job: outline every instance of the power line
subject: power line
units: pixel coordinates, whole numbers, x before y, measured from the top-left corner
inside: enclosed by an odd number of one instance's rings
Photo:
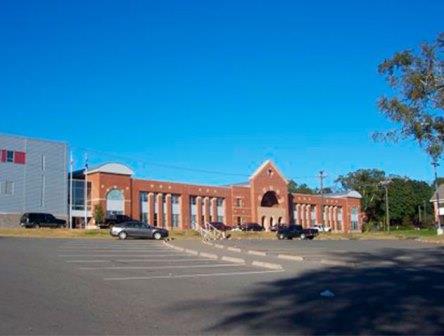
[[[153,162],[142,159],[136,159],[118,154],[101,151],[86,148],[82,147],[73,147],[87,152],[96,153],[102,155],[118,158],[127,161],[137,162],[157,167],[185,171],[196,172],[200,173],[220,175],[231,176],[238,176],[247,177],[250,175],[238,173],[233,173],[218,171],[209,170],[193,168],[186,167],[166,164],[158,163]]]

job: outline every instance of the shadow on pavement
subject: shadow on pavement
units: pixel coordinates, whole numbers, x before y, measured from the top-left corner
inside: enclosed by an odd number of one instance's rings
[[[433,249],[412,250],[406,255],[405,251],[389,250],[381,251],[377,254],[349,254],[343,257],[359,266],[354,268],[342,267],[326,267],[311,271],[292,277],[252,286],[235,300],[222,302],[192,302],[176,309],[197,310],[206,305],[218,306],[217,322],[202,332],[211,333],[222,332],[226,333],[269,334],[416,334],[444,334],[444,248]],[[319,295],[327,288],[336,295],[329,298]]]

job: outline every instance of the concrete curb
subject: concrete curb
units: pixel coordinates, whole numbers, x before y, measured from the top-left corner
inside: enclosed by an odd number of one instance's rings
[[[184,252],[192,255],[198,255],[199,253],[198,251],[190,249],[184,249]]]
[[[283,269],[282,265],[278,264],[271,263],[258,261],[253,261],[252,264],[254,266],[256,266],[270,269],[279,270]]]
[[[251,262],[247,263],[245,259],[232,257],[228,256],[219,256],[215,254],[204,252],[200,252],[196,250],[183,248],[181,247],[175,246],[171,244],[164,240],[165,245],[177,251],[183,252],[192,255],[197,255],[208,259],[225,261],[234,263],[239,264],[243,264],[275,270],[283,270],[283,266],[279,264],[272,263],[255,260]],[[247,252],[254,252],[249,254],[265,256],[266,255],[264,252],[251,250]],[[229,250],[236,252],[241,252],[241,249],[235,248],[235,250]],[[208,244],[218,248],[215,246],[219,244]],[[224,248],[221,244],[219,248]]]
[[[265,252],[252,250],[248,250],[247,253],[251,255],[264,256],[266,256],[266,253]]]
[[[226,261],[227,261],[235,263],[245,263],[245,260],[241,258],[227,257],[229,256],[223,256],[222,255],[221,260]]]
[[[218,259],[218,256],[215,254],[208,253],[202,252],[200,252],[199,255],[205,258],[216,260]]]
[[[283,254],[278,254],[278,258],[287,260],[302,261],[304,260],[304,258],[300,256],[291,255]]]

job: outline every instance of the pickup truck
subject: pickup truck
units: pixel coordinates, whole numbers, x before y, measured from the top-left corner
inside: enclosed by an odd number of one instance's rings
[[[308,239],[311,240],[315,238],[318,234],[318,230],[307,228],[309,229],[305,229],[300,225],[291,225],[287,227],[278,229],[277,232],[277,237],[279,240],[288,239],[299,238],[302,240]]]

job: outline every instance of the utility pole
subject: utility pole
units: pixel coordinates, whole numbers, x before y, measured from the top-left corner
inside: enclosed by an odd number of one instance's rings
[[[321,198],[320,207],[321,217],[321,221],[320,225],[323,226],[325,225],[324,220],[325,213],[324,212],[324,188],[323,183],[326,176],[324,173],[324,171],[320,171],[318,176],[320,180],[320,194]]]
[[[88,194],[87,196],[88,186],[87,176],[88,168],[88,157],[86,152],[85,155],[85,160],[84,179],[84,217],[85,229],[87,225],[88,209],[87,204],[88,206]]]
[[[439,165],[436,159],[432,162],[432,164],[434,168],[435,183],[436,193],[437,214],[438,226],[437,231],[437,235],[441,235],[443,234],[443,230],[441,226],[440,211],[440,205],[439,186],[438,181],[437,168]]]
[[[72,221],[72,213],[73,193],[73,160],[72,151],[70,154],[70,170],[69,189],[69,228],[71,229],[73,228]]]
[[[380,182],[380,184],[384,187],[385,191],[385,198],[386,216],[386,227],[388,232],[390,232],[390,222],[389,207],[388,188],[388,186],[391,182],[391,180],[385,180]]]
[[[421,211],[421,207],[422,206],[418,205],[418,224],[421,225],[422,221]]]

